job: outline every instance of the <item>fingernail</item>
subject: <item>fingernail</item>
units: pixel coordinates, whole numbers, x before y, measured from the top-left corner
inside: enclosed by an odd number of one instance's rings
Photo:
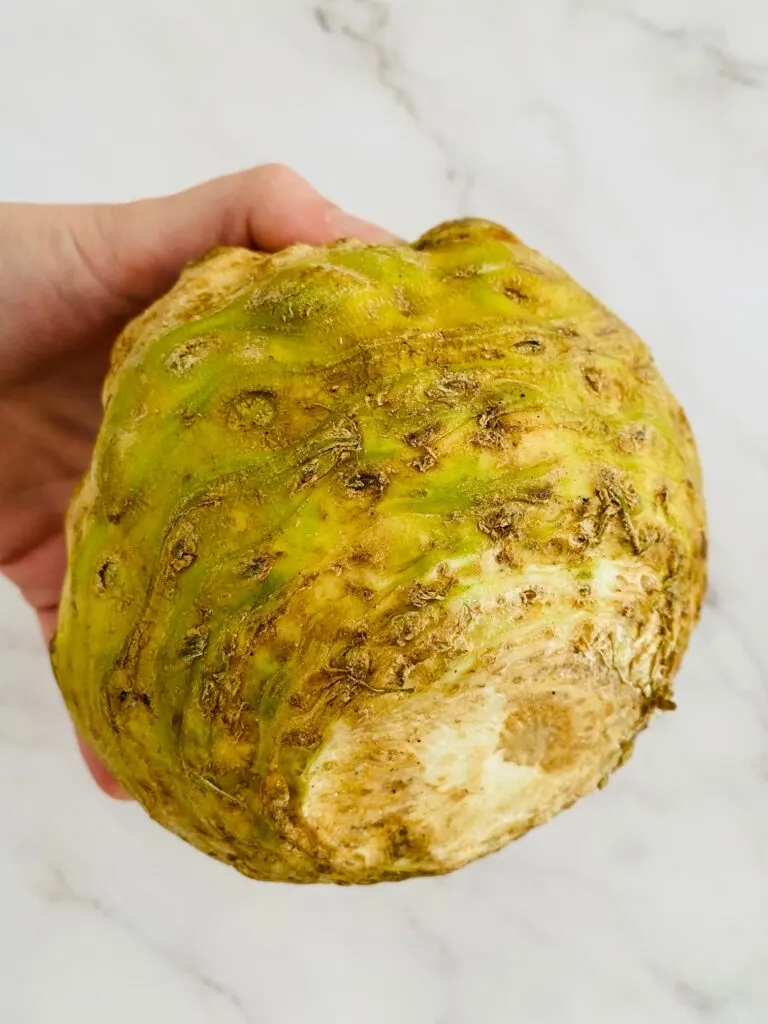
[[[327,226],[339,238],[351,237],[364,242],[386,244],[404,244],[402,239],[383,228],[368,221],[353,216],[338,208],[331,208],[327,216]]]

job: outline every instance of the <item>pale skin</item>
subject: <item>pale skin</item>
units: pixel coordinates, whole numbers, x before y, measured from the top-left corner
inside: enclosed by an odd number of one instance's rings
[[[112,342],[123,325],[171,286],[184,265],[218,245],[239,245],[272,252],[296,242],[322,244],[345,236],[373,242],[393,240],[388,232],[342,211],[292,171],[280,165],[268,165],[214,180],[172,196],[118,205],[69,205],[0,204],[0,571],[13,582],[36,613],[46,642],[54,633],[66,559],[63,520],[73,488],[86,469],[101,416],[101,390]],[[81,742],[83,756],[96,781],[107,794],[120,798],[126,795]]]

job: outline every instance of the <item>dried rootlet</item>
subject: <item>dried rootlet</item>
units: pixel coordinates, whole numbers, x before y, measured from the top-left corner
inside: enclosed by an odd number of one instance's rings
[[[203,850],[254,877],[294,881],[372,882],[449,871],[504,845],[596,788],[624,759],[654,710],[673,707],[672,682],[699,611],[705,584],[706,537],[699,466],[689,426],[638,337],[556,266],[495,224],[469,219],[437,226],[412,246],[296,246],[274,256],[222,249],[186,271],[175,289],[123,332],[105,389],[105,417],[92,464],[70,510],[69,570],[53,656],[60,687],[77,725],[115,775],[156,820]]]

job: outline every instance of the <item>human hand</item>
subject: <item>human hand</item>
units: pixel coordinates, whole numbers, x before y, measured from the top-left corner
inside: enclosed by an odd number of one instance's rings
[[[53,636],[66,561],[63,519],[74,487],[87,468],[101,417],[101,390],[113,341],[123,325],[169,288],[185,265],[217,245],[238,245],[272,252],[295,242],[322,244],[347,235],[371,242],[391,240],[389,233],[340,211],[288,168],[268,164],[243,173],[223,177],[169,197],[117,205],[49,206],[0,203],[0,550],[0,570],[17,585],[38,616],[46,641]],[[125,795],[89,750],[81,744],[85,760],[99,785],[112,796]]]

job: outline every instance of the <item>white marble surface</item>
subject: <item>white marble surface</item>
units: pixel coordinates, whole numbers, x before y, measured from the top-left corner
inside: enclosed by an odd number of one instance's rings
[[[655,721],[631,762],[606,790],[500,854],[449,878],[365,890],[301,889],[254,884],[203,857],[151,824],[136,806],[108,802],[93,786],[78,758],[32,619],[9,586],[0,584],[0,1019],[5,1024],[299,1024],[508,1024],[757,1024],[768,1019],[768,400],[768,8],[763,0],[331,0],[316,6],[302,0],[135,0],[131,3],[26,1],[4,7],[0,21],[0,195],[6,199],[117,200],[180,187],[213,174],[264,161],[290,162],[347,207],[409,236],[459,211],[499,219],[569,268],[644,334],[694,422],[705,464],[711,517],[712,585],[706,611],[678,684],[679,711]]]

